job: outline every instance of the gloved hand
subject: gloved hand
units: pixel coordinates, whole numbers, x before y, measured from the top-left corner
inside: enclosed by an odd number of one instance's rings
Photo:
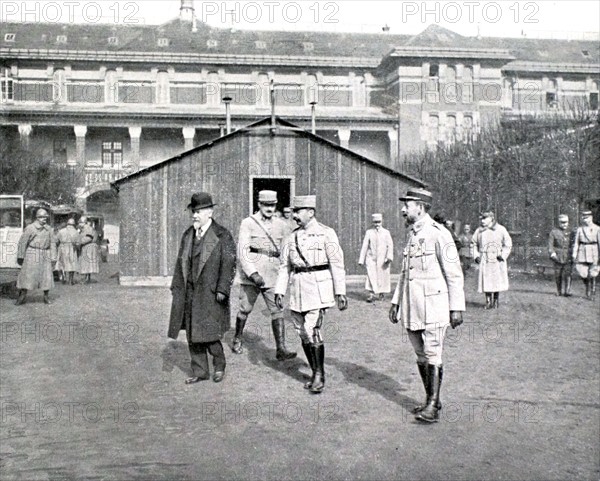
[[[265,282],[258,272],[255,272],[251,274],[250,278],[255,285],[260,288],[264,286]]]
[[[24,259],[22,258],[18,258],[17,260],[17,264],[20,266],[22,266],[24,261]]]
[[[558,258],[556,253],[554,252],[553,251],[550,255],[550,259],[556,261],[558,261]]]
[[[462,315],[462,311],[450,311],[450,324],[453,329],[454,329],[463,323]]]
[[[336,297],[337,306],[340,311],[347,309],[348,305],[347,299],[345,295],[338,295],[334,296]]]
[[[475,258],[475,262],[476,264],[480,264],[481,260],[481,259],[479,256]]]
[[[226,302],[228,296],[220,292],[217,292],[216,294],[216,298],[217,302],[222,303]]]
[[[392,304],[389,311],[389,320],[394,324],[398,323],[398,319],[397,317],[399,309],[399,305],[395,304]]]
[[[502,255],[498,255],[497,258],[498,261],[500,262],[504,262],[504,257],[503,259]]]
[[[275,302],[276,306],[280,309],[283,309],[284,307],[283,300],[284,296],[280,294],[275,294]]]

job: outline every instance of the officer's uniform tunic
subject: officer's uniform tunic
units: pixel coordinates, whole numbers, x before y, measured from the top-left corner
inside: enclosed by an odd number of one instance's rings
[[[573,249],[573,258],[577,272],[582,279],[597,277],[600,272],[600,226],[593,223],[588,226],[581,226],[577,228],[574,240]]]
[[[285,295],[290,283],[290,307],[295,328],[304,343],[318,342],[320,335],[319,329],[323,314],[326,309],[335,305],[335,295],[346,295],[344,256],[336,234],[334,230],[312,219],[304,228],[300,227],[288,236],[283,246],[275,289],[276,294]]]

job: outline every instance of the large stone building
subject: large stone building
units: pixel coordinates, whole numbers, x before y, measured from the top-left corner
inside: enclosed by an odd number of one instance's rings
[[[598,109],[600,58],[597,41],[585,41],[464,37],[433,25],[416,35],[244,31],[210,27],[194,19],[193,2],[182,2],[180,16],[159,26],[35,23],[0,23],[1,136],[5,140],[19,140],[43,159],[72,166],[77,173],[78,194],[83,204],[103,196],[112,180],[223,135],[225,128],[225,97],[229,97],[233,130],[270,114],[271,85],[277,115],[308,129],[311,125],[311,108],[315,111],[317,134],[389,167],[402,171],[398,155],[442,142],[466,141],[476,135],[488,118],[521,115],[543,116],[578,102]]]

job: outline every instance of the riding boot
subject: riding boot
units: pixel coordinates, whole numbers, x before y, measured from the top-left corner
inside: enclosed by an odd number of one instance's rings
[[[555,280],[557,288],[557,294],[558,296],[562,296],[563,289],[562,276],[561,274],[557,274]]]
[[[564,296],[566,297],[570,297],[571,295],[571,286],[572,280],[571,276],[567,276],[565,279],[565,289]]]
[[[315,375],[314,379],[310,388],[310,393],[322,393],[325,384],[324,361],[324,345],[325,344],[321,343],[317,345],[311,344],[311,348],[313,353],[315,364]]]
[[[27,289],[20,289],[19,292],[17,300],[15,301],[15,305],[21,305],[25,303],[27,293]]]
[[[585,278],[583,281],[585,285],[586,290],[586,294],[585,295],[586,299],[591,299],[590,291],[591,293],[590,284],[590,279]]]
[[[74,285],[74,272],[69,272],[69,285]]]
[[[591,297],[590,297],[592,301],[595,301],[596,293],[596,277],[592,277],[590,280],[590,287]]]
[[[305,383],[304,386],[305,389],[310,389],[315,378],[316,372],[315,364],[310,343],[304,343],[303,341],[302,346],[310,367],[311,367],[312,373],[311,380]]]
[[[492,307],[496,309],[499,307],[499,292],[494,292],[493,295],[493,300]]]
[[[51,301],[49,299],[49,292],[50,291],[46,290],[44,291],[43,292],[43,300],[44,304],[51,304]]]
[[[281,361],[295,358],[298,354],[295,352],[291,352],[286,350],[285,343],[285,330],[284,319],[272,319],[272,328],[275,339],[276,345],[276,359]]]
[[[417,363],[421,377],[426,393],[426,399],[425,403],[418,406],[414,408],[412,412],[415,414],[424,410],[428,403],[430,398],[431,394],[429,390],[428,373],[427,364],[423,364]],[[442,409],[442,405],[439,400],[437,404],[437,409],[440,410]],[[440,380],[443,376],[443,368],[444,367],[440,366]]]
[[[241,354],[243,351],[242,342],[243,332],[247,318],[248,317],[242,317],[239,312],[236,318],[236,327],[235,334],[232,345],[232,352],[236,354]]]
[[[429,390],[431,394],[427,405],[423,410],[416,414],[415,419],[430,423],[437,422],[439,418],[439,410],[438,406],[440,402],[440,392],[442,377],[441,378],[442,367],[429,364],[427,365],[428,373],[428,380]]]
[[[491,309],[492,307],[492,293],[490,293],[486,292],[485,295],[486,299],[486,303],[484,307],[484,309]]]

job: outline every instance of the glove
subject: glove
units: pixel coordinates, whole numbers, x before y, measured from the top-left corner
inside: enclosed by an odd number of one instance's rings
[[[498,254],[497,259],[499,262],[504,262],[504,258],[500,255],[499,256]]]
[[[558,260],[557,255],[554,251],[550,256],[550,260],[551,259],[555,261],[557,261]]]
[[[336,297],[337,306],[340,311],[347,309],[348,305],[347,299],[345,295],[338,295],[334,296]]]
[[[251,274],[250,278],[255,285],[260,288],[264,286],[265,282],[258,272],[255,272]]]
[[[228,296],[220,292],[217,292],[216,294],[216,298],[217,302],[221,303],[225,303],[228,297]]]
[[[275,294],[275,303],[278,308],[282,310],[284,308],[283,301],[284,296],[280,294]]]
[[[22,258],[18,258],[17,260],[17,264],[20,266],[22,266],[24,261],[24,259]]]
[[[475,263],[478,264],[480,264],[481,260],[481,258],[480,257],[476,257],[475,259]]]
[[[463,323],[462,315],[462,311],[450,311],[450,324],[453,329],[454,329]]]
[[[398,323],[398,319],[397,317],[399,309],[399,305],[395,304],[392,304],[389,311],[389,318],[390,322],[394,324]]]

